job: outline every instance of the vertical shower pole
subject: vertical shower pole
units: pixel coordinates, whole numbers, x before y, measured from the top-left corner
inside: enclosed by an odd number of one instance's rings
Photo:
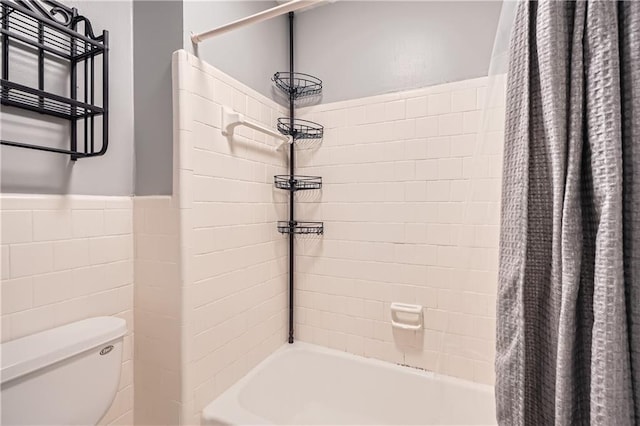
[[[295,171],[295,154],[294,143],[290,143],[290,172],[289,211],[289,227],[291,232],[289,232],[289,336],[288,341],[291,345],[294,341],[294,234],[295,225],[294,212],[294,197],[295,193],[294,188],[295,183],[294,179]],[[293,75],[294,71],[294,30],[293,26],[294,12],[288,12],[289,19],[290,55],[290,66],[289,83],[290,91],[289,96],[291,136],[295,142],[294,109],[294,79]]]

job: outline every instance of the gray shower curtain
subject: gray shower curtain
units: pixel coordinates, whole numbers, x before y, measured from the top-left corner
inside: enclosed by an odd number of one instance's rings
[[[512,35],[507,100],[500,263],[496,371],[496,393],[498,420],[501,425],[640,425],[640,130],[640,1],[544,1],[519,3]]]

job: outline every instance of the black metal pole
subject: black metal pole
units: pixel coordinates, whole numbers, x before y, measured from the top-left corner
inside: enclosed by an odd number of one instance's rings
[[[2,80],[9,80],[9,37],[7,33],[2,33]],[[2,30],[8,31],[9,26],[8,15],[8,9],[3,2],[2,6]],[[8,97],[8,91],[3,86],[2,91],[2,98]]]
[[[42,48],[38,48],[38,88],[40,91],[44,91],[44,70],[45,52]],[[44,26],[42,22],[38,22],[38,41],[41,45],[45,45],[44,34]],[[44,108],[44,96],[39,96],[38,104],[39,108]]]
[[[102,95],[103,99],[102,101],[104,113],[103,116],[102,139],[102,146],[98,154],[99,155],[103,155],[106,151],[108,147],[109,133],[109,49],[110,51],[109,42],[109,32],[105,30],[103,33],[102,40],[104,45],[103,60],[103,86]]]
[[[77,41],[76,38],[72,38],[71,42],[70,53],[71,60],[70,61],[70,98],[77,102],[77,72],[76,45]],[[70,123],[71,131],[70,150],[77,153],[77,111],[76,107],[72,105],[70,111],[72,117]],[[70,160],[75,162],[77,160],[78,156],[72,153]]]
[[[290,230],[289,237],[289,337],[288,341],[291,345],[294,341],[294,231],[295,224],[294,207],[294,195],[295,155],[294,142],[290,146],[290,194],[289,200],[290,216],[290,221],[289,226]],[[294,80],[293,76],[294,70],[294,29],[293,27],[294,13],[289,11],[290,59],[290,68],[289,83],[290,91],[289,95],[290,113],[290,123],[292,136],[295,141],[294,112]]]
[[[84,77],[84,103],[90,103],[89,98],[89,86],[88,63],[89,59],[85,58],[82,62],[83,62]],[[89,152],[88,141],[89,137],[88,128],[88,124],[89,120],[87,114],[86,116],[86,110],[83,119],[84,145],[84,152],[87,153]],[[87,51],[87,44],[85,41],[84,46],[84,51]]]

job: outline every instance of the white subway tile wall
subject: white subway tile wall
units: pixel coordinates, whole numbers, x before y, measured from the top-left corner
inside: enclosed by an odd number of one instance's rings
[[[326,125],[322,146],[301,150],[298,155],[298,170],[302,174],[323,176],[323,190],[315,195],[299,194],[297,211],[301,220],[325,220],[325,235],[321,238],[298,239],[296,246],[296,335],[302,340],[357,354],[412,366],[484,383],[493,383],[494,334],[502,147],[503,83],[499,78],[492,86],[492,101],[485,107],[488,79],[481,78],[422,89],[305,108],[297,115]],[[424,305],[424,330],[420,332],[393,330],[390,321],[390,305],[393,301]]]
[[[199,423],[201,410],[210,402],[286,341],[287,287],[287,240],[276,231],[276,220],[287,218],[287,194],[273,188],[273,175],[286,173],[287,158],[285,154],[274,152],[275,139],[244,127],[238,127],[233,138],[225,138],[221,132],[221,107],[231,107],[256,122],[274,128],[278,117],[287,115],[284,108],[184,51],[174,54],[174,96],[176,108],[176,131],[174,195],[178,195],[183,302],[184,346],[182,356],[182,423]]]
[[[0,198],[0,215],[2,263],[1,306],[2,337],[3,342],[90,317],[108,315],[126,319],[128,330],[124,342],[123,362],[119,390],[114,402],[100,424],[133,424],[133,256],[132,201],[130,197],[22,195],[2,194]]]
[[[135,388],[134,421],[136,425],[180,425],[181,399],[180,388],[181,370],[182,293],[179,222],[179,210],[173,197],[148,197],[134,197],[135,277],[134,317],[136,326],[136,335],[134,356]]]

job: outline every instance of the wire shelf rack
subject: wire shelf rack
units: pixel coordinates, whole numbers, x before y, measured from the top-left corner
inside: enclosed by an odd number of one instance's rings
[[[305,234],[322,235],[324,232],[324,226],[323,222],[313,222],[291,221],[293,222],[285,221],[278,221],[277,225],[278,231],[283,234]]]
[[[308,120],[298,119],[294,119],[292,127],[290,118],[286,117],[278,118],[277,129],[282,134],[292,136],[294,140],[309,139],[320,139],[323,137],[324,127],[317,123]]]
[[[0,101],[2,105],[25,110],[70,121],[70,136],[69,149],[64,149],[15,141],[0,140],[0,144],[71,155],[71,159],[103,155],[106,151],[108,142],[108,94],[109,90],[108,75],[108,32],[104,31],[99,35],[95,35],[90,20],[79,14],[76,8],[69,7],[55,0],[44,0],[33,2],[0,0],[0,33],[2,37],[2,65],[0,83]],[[18,60],[9,52],[20,51],[20,60],[32,59],[37,73],[37,84],[30,86],[18,83],[13,75],[15,71],[11,67],[10,60]],[[46,90],[45,85],[52,82],[48,75],[51,63],[59,64],[67,62],[69,74],[63,78],[70,89],[67,97]],[[101,130],[101,137],[95,134]]]
[[[293,95],[294,99],[318,95],[322,93],[322,80],[309,74],[294,72],[276,72],[272,78],[275,86],[288,95]]]
[[[280,189],[293,191],[306,190],[312,190],[321,189],[322,185],[322,178],[317,176],[289,175],[276,175],[274,178],[274,183],[276,188]]]
[[[3,26],[1,32],[22,43],[27,44],[68,60],[80,58],[101,53],[106,49],[100,37],[94,37],[89,23],[86,36],[76,31],[78,22],[88,22],[84,17],[77,15],[77,11],[55,2],[55,6],[50,12],[46,12],[43,8],[31,9],[6,0],[2,0],[2,9],[0,16]],[[53,2],[48,2],[53,6]]]
[[[99,115],[104,113],[104,108],[38,90],[6,80],[0,79],[2,105],[13,106],[52,116],[69,120]]]

